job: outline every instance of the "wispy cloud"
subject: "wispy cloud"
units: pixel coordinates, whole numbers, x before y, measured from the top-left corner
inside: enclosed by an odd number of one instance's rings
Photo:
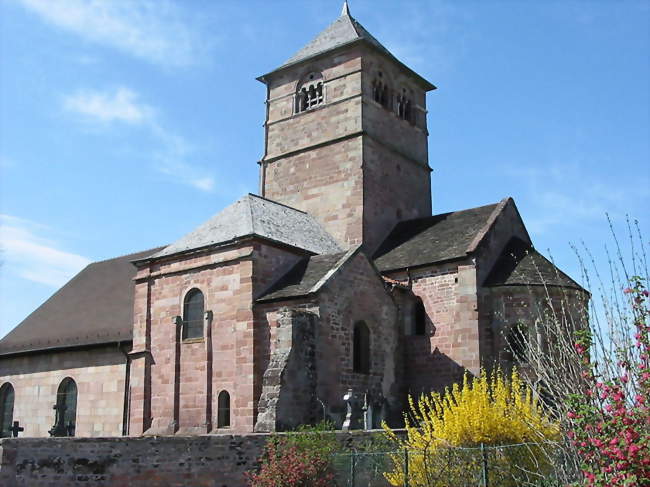
[[[64,107],[68,110],[102,122],[121,122],[139,125],[152,120],[153,112],[151,108],[138,102],[136,93],[124,87],[121,87],[112,92],[103,92],[81,91],[64,98]]]
[[[206,46],[210,43],[205,39],[201,39],[197,31],[182,21],[183,13],[177,6],[166,0],[19,0],[24,7],[37,14],[48,23],[76,34],[89,41],[121,50],[126,53],[156,64],[168,66],[186,66],[195,63],[205,56]]]
[[[516,180],[526,198],[528,206],[535,212],[526,218],[527,225],[533,233],[541,234],[561,226],[569,227],[574,225],[602,221],[606,213],[616,219],[622,219],[629,210],[636,208],[638,203],[650,197],[650,179],[639,175],[632,180],[607,181],[607,184],[590,173],[589,168],[581,163],[573,162],[551,163],[542,168],[520,167],[504,167],[504,174]]]
[[[59,287],[92,261],[87,258],[61,249],[59,243],[42,236],[50,230],[47,226],[24,219],[8,215],[0,215],[0,249],[3,268],[3,272],[12,272],[25,279],[54,287]]]
[[[208,192],[214,190],[214,179],[207,171],[200,167],[189,163],[188,160],[194,151],[194,147],[184,138],[170,131],[161,124],[156,110],[140,100],[137,93],[125,87],[119,87],[114,89],[102,91],[84,90],[63,97],[63,106],[65,110],[80,116],[84,122],[100,124],[124,124],[143,127],[157,140],[159,148],[154,153],[155,169],[178,182],[189,185],[201,191]]]

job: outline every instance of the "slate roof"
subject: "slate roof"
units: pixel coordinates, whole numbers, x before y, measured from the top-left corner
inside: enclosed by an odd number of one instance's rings
[[[246,236],[256,236],[309,251],[316,254],[331,253],[341,250],[332,236],[311,216],[304,212],[252,194],[248,194],[213,217],[196,229],[151,257],[156,258],[201,248],[217,244],[227,243]]]
[[[488,287],[505,286],[560,286],[583,290],[581,286],[555,266],[552,262],[538,252],[531,246],[517,238],[513,238],[506,247],[483,284]]]
[[[134,259],[143,258],[162,249],[156,248],[100,262],[91,263],[54,294],[0,341],[0,355],[30,351],[128,341],[132,340],[134,285],[132,280],[137,270],[130,262]]]
[[[281,67],[273,71],[276,71],[330,51],[342,46],[361,41],[370,45],[411,72],[415,77],[421,81],[428,91],[437,88],[406,66],[396,58],[373,36],[355,19],[351,16],[346,2],[344,5],[340,16],[325,29],[284,63]],[[258,79],[263,80],[264,76]]]
[[[499,204],[492,204],[475,208],[406,221],[398,223],[376,252],[374,258],[375,264],[380,271],[394,270],[461,258],[467,256],[471,245],[477,235],[488,225],[490,217]]]
[[[302,259],[282,277],[257,299],[258,302],[266,302],[301,297],[317,292],[326,281],[358,248],[358,247],[346,252],[340,252],[332,254],[310,256]]]

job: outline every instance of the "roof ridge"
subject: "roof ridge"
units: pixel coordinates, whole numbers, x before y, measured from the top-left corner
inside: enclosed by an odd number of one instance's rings
[[[510,201],[513,201],[511,197],[504,198],[497,204],[484,225],[477,233],[466,249],[466,253],[469,254],[475,250],[487,234],[493,225],[499,215]]]
[[[300,213],[306,214],[311,216],[308,212],[296,208],[265,197],[256,194],[250,193],[248,193],[248,196],[251,196],[277,205],[280,206],[293,210]]]
[[[149,249],[147,249],[140,251],[133,252],[126,254],[120,255],[118,256],[100,260],[90,262],[88,265],[97,264],[110,261],[112,260],[116,260],[132,256],[138,254],[151,251],[153,253],[164,248],[168,246],[169,244],[165,245],[159,246]]]

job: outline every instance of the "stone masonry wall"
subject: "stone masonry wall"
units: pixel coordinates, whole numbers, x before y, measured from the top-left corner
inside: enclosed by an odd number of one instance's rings
[[[30,438],[0,439],[0,484],[4,487],[69,487],[73,486],[108,487],[246,487],[244,473],[258,468],[258,461],[269,434],[250,434],[246,435],[217,435],[160,437],[83,439],[77,438],[34,439]],[[353,448],[367,443],[373,433],[367,432],[342,433],[336,432],[337,439],[345,448]]]
[[[75,436],[120,436],[122,432],[125,392],[126,364],[126,356],[117,345],[89,349],[39,353],[3,359],[0,386],[9,381],[15,389],[15,398],[13,419],[26,429],[19,435],[34,437],[47,437],[55,421],[55,412],[52,407],[56,402],[57,391],[61,381],[67,377],[74,379],[78,389],[76,427]]]
[[[461,379],[465,371],[477,373],[480,367],[478,336],[478,319],[475,271],[473,266],[454,263],[432,266],[414,271],[410,275],[412,292],[422,299],[425,308],[427,323],[425,336],[409,334],[405,337],[405,381],[408,392],[415,395],[432,390],[439,390]],[[390,276],[408,285],[409,277],[404,271]]]
[[[253,385],[253,333],[252,300],[253,250],[249,245],[238,248],[227,248],[196,255],[186,256],[140,269],[136,277],[134,341],[131,389],[131,435],[147,434],[204,433],[216,426],[217,398],[220,391],[227,390],[231,399],[231,429],[235,431],[252,431],[254,418]],[[213,313],[206,314],[204,336],[198,339],[180,340],[180,326],[174,323],[175,317],[183,315],[183,298],[193,287],[203,291],[205,310]]]
[[[367,391],[371,399],[378,402],[375,408],[383,401],[383,412],[390,421],[394,415],[400,416],[402,410],[401,381],[399,363],[401,356],[397,307],[378,274],[363,252],[359,252],[347,261],[321,292],[319,299],[321,320],[317,337],[316,360],[319,380],[317,394],[326,407],[331,419],[340,425],[344,417],[345,407],[343,396],[349,388],[361,396]],[[370,330],[370,372],[366,374],[353,372],[353,331],[356,321],[364,321]]]

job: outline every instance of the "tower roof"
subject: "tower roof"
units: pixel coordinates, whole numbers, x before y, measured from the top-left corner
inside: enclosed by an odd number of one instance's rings
[[[402,66],[422,82],[427,90],[432,90],[437,88],[406,66],[400,61],[356,20],[351,15],[347,1],[345,1],[340,16],[311,41],[298,51],[280,67],[258,78],[259,80],[264,82],[266,77],[275,72],[331,51],[340,47],[359,42],[364,42]]]

